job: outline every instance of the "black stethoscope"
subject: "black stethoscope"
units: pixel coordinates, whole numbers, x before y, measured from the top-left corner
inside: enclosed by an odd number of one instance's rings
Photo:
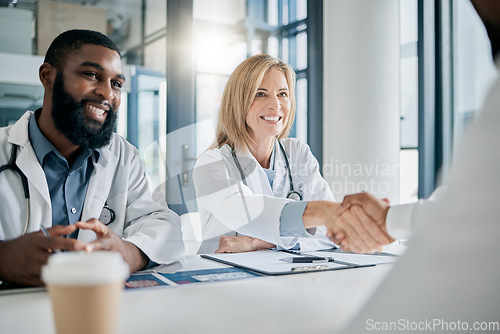
[[[293,181],[290,167],[288,158],[286,152],[283,147],[280,141],[278,139],[277,141],[284,158],[286,171],[289,177],[290,186],[290,190],[287,195],[286,198],[298,201],[302,201],[302,194],[294,189]],[[243,182],[246,186],[248,186],[245,179],[245,176],[242,169],[240,164],[236,156],[235,151],[233,148],[231,151],[233,158],[241,176],[241,178]]]
[[[17,154],[17,145],[13,144],[11,155],[7,164],[0,167],[0,173],[10,169],[11,170],[19,175],[21,179],[27,204],[27,214],[25,226],[23,232],[23,236],[26,232],[29,224],[30,216],[30,196],[28,184],[28,180],[24,173],[18,167],[15,162]],[[99,217],[99,220],[107,226],[115,220],[115,213],[108,205],[107,200]]]
[[[108,206],[108,202],[106,201],[104,206],[99,217],[99,222],[100,220],[103,224],[108,225],[115,221],[115,212]]]
[[[25,175],[18,167],[15,162],[17,154],[17,145],[13,144],[10,158],[7,164],[0,167],[0,173],[10,169],[12,171],[16,173],[20,176],[23,186],[25,196],[27,204],[27,214],[26,221],[23,233],[23,235],[26,233],[28,226],[30,218],[30,197],[27,177]]]

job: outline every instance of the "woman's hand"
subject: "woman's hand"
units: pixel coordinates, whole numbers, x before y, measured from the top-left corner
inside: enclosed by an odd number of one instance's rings
[[[275,245],[267,242],[260,239],[247,236],[221,236],[219,243],[219,247],[216,251],[216,253],[231,253],[248,252],[271,248],[275,247]]]
[[[324,201],[309,201],[303,215],[303,220],[305,228],[310,228],[324,225],[327,229],[327,236],[332,241],[340,245],[342,249],[352,251],[358,253],[370,253],[380,251],[382,246],[391,242],[391,238],[384,232],[373,218],[364,211],[360,205],[352,205],[346,210],[339,209],[340,203]]]

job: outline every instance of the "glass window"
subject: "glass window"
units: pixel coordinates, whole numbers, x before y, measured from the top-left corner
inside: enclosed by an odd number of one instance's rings
[[[234,27],[222,25],[211,24],[207,22],[203,22],[195,21],[195,50],[196,68],[197,72],[230,75],[236,67],[246,56],[246,41],[244,35],[235,31]]]
[[[164,101],[166,101],[166,80],[162,75],[155,76],[149,74],[139,74],[137,77],[138,88],[137,92],[139,111],[137,121],[137,126],[139,130],[137,146],[142,158],[147,172],[154,185],[159,185],[165,181],[165,170],[162,157],[160,155],[159,139],[163,137],[166,133],[166,107]]]
[[[400,51],[400,115],[401,119],[400,126],[400,194],[399,199],[400,203],[406,203],[418,200],[418,168],[419,164],[418,157],[418,58],[417,53],[418,31],[418,15],[417,0],[400,0],[399,5]]]
[[[282,38],[281,42],[282,44],[282,53],[280,58],[285,62],[288,63],[290,62],[289,57],[289,39],[287,38]]]
[[[192,5],[182,0],[182,10],[193,16],[193,40],[186,41],[192,49],[193,67],[185,72],[194,74],[194,86],[186,85],[187,89],[193,89],[192,95],[196,101],[179,101],[178,105],[195,103],[197,132],[196,145],[198,155],[213,138],[221,96],[228,77],[239,63],[249,56],[260,53],[268,53],[287,62],[293,61],[294,70],[300,74],[297,83],[297,115],[292,134],[307,141],[307,93],[308,89],[307,66],[307,0],[193,0]],[[96,6],[106,11],[99,25],[107,28],[107,34],[120,48],[123,57],[124,69],[127,79],[124,89],[117,130],[139,149],[144,160],[147,171],[157,187],[165,178],[165,156],[167,111],[166,106],[167,97],[166,82],[168,65],[167,47],[172,41],[167,40],[167,27],[175,25],[167,20],[167,8],[170,3],[166,0],[111,0],[107,1],[84,1],[85,6]],[[37,20],[45,19],[36,16],[36,0],[29,0],[17,4],[31,8]],[[169,105],[175,105],[179,97],[172,93]],[[76,0],[62,0],[58,2],[75,4]],[[62,30],[73,28],[60,26]],[[0,119],[4,125],[8,120]]]
[[[304,74],[307,67],[307,26],[301,23],[299,31],[297,25],[287,26],[288,22],[303,20],[307,17],[307,0],[269,0],[265,2],[259,1],[209,0],[194,0],[196,67],[196,113],[197,125],[204,121],[210,121],[213,125],[213,131],[197,131],[197,155],[207,148],[205,144],[213,142],[213,134],[216,126],[221,97],[228,77],[236,67],[240,63],[249,55],[266,53],[279,58],[288,63],[293,57],[296,72],[301,70],[303,79],[298,80],[296,92],[297,98],[297,116],[291,136],[299,136],[302,140],[307,141],[307,79]],[[263,26],[261,22],[267,22],[269,26]],[[265,7],[261,8],[264,3]]]
[[[165,29],[167,24],[166,19],[166,11],[167,13],[166,5],[166,1],[150,0],[146,0],[145,13],[145,32],[146,36],[156,33]]]
[[[417,5],[417,0],[401,0],[400,3],[400,43],[403,45],[411,43],[414,43],[418,41],[418,29],[417,14],[418,10]]]
[[[117,133],[125,138],[127,138],[127,125],[128,121],[127,117],[128,101],[128,93],[124,92],[122,92],[121,97],[121,104],[117,114],[117,118],[116,133]]]
[[[194,0],[193,17],[197,20],[205,20],[211,22],[216,22],[231,25],[235,25],[242,22],[246,16],[246,1],[242,0]]]
[[[402,181],[400,184],[400,204],[408,203],[413,202],[418,200],[418,158],[419,154],[417,149],[405,149],[400,151],[400,177]]]
[[[205,151],[214,140],[220,102],[225,85],[229,76],[241,61],[245,60],[247,53],[247,43],[245,31],[241,29],[241,25],[246,15],[245,1],[223,0],[195,0],[193,9],[194,23],[194,36],[196,72],[196,119],[197,123],[196,140],[196,155]],[[255,38],[252,42],[252,47],[261,50],[262,42]]]
[[[268,54],[274,57],[278,57],[279,51],[279,42],[277,37],[269,37],[268,42]]]
[[[296,117],[295,122],[296,126],[295,137],[299,139],[304,142],[307,142],[307,127],[308,123],[307,118],[307,78],[297,79],[296,90]]]
[[[307,16],[307,0],[297,0],[297,12],[296,19],[297,21],[305,19]]]
[[[288,1],[284,0],[281,3],[282,8],[281,9],[282,16],[282,20],[281,24],[286,25],[289,23],[289,13],[288,9],[289,9],[288,5]],[[279,7],[279,4],[278,5]]]
[[[304,32],[300,32],[302,33],[297,34],[296,39],[296,64],[297,70],[302,70],[307,68],[307,34]]]
[[[198,129],[197,134],[197,154],[199,154],[206,150],[210,144],[214,141],[214,136],[217,123],[220,104],[224,88],[228,78],[228,75],[202,73],[198,73],[196,77],[196,110],[197,124],[204,121],[210,121],[211,127],[208,132]]]
[[[279,24],[278,9],[278,0],[268,0],[268,24],[275,26],[277,26]]]
[[[144,67],[151,70],[161,73],[166,73],[166,65],[167,65],[165,57],[160,55],[164,55],[167,46],[167,42],[166,37],[163,37],[149,44],[144,46]]]
[[[401,148],[416,148],[418,145],[418,59],[415,55],[410,57],[402,58],[400,67],[401,75],[400,91],[401,107],[400,116],[401,114]]]
[[[256,38],[251,41],[251,48],[250,53],[253,55],[264,53],[265,53],[263,46],[262,39],[258,38]]]

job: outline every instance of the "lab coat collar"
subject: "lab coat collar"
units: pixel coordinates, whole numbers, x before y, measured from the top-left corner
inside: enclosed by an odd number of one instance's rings
[[[236,156],[245,175],[246,179],[248,185],[252,190],[259,189],[263,194],[273,196],[273,192],[269,183],[267,175],[262,167],[252,154],[249,152],[244,152],[240,150],[235,151]],[[229,145],[225,145],[220,149],[224,149],[229,156],[231,160],[233,160],[231,151],[233,150]]]
[[[34,186],[49,207],[51,207],[50,197],[45,175],[41,166],[38,161],[32,146],[29,141],[28,128],[30,118],[35,114],[31,111],[27,111],[12,127],[8,137],[9,143],[19,146],[16,162],[19,168],[25,175],[29,181],[29,184]],[[30,186],[30,193],[33,189]]]
[[[12,127],[8,137],[8,142],[12,144],[17,145],[23,148],[29,144],[28,127],[30,118],[35,113],[32,111],[28,111],[21,116],[21,117]]]
[[[278,144],[278,139],[275,142],[275,150],[274,148],[275,155],[274,159],[275,163],[274,168],[275,174],[275,178],[273,184],[273,194],[279,194],[283,193],[284,197],[288,192],[288,190],[290,187],[286,166],[285,159],[281,150]]]
[[[113,180],[109,171],[114,171],[118,163],[118,158],[110,149],[110,145],[114,145],[116,134],[113,134],[110,144],[101,148],[98,161],[94,160],[94,170],[90,179],[85,199],[81,217],[82,221],[100,217],[95,217],[95,212],[101,212],[106,202]],[[78,240],[79,240],[85,243],[94,239],[95,235],[93,231],[87,230],[79,230]]]

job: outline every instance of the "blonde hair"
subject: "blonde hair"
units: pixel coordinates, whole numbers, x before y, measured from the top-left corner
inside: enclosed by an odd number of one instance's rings
[[[279,59],[265,54],[260,54],[246,59],[236,68],[229,78],[224,90],[219,111],[219,115],[216,133],[216,138],[210,149],[219,148],[226,144],[234,149],[242,150],[248,153],[251,142],[252,142],[246,126],[246,119],[247,113],[253,101],[259,87],[265,75],[269,69],[275,68],[282,72],[286,79],[289,91],[290,111],[288,118],[283,130],[277,137],[279,139],[287,137],[289,133],[295,117],[296,106],[295,95],[295,88],[296,74],[290,66]]]

